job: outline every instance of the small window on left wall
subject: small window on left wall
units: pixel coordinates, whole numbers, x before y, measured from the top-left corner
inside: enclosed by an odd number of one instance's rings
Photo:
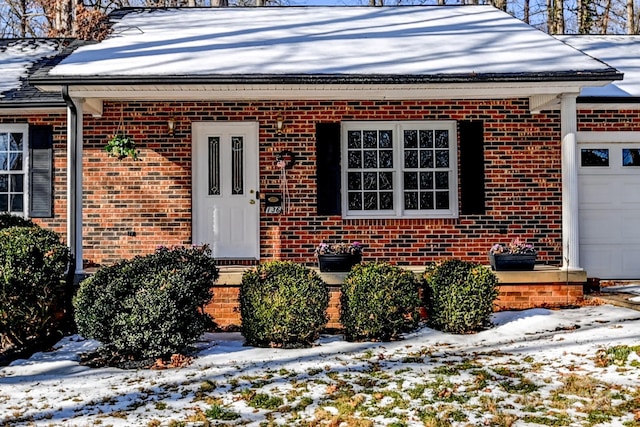
[[[27,168],[28,162],[28,129],[27,125],[0,125],[0,212],[7,212],[22,216],[27,216],[28,180]]]

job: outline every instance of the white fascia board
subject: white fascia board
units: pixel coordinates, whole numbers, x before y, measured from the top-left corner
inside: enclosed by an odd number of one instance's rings
[[[38,114],[57,113],[66,113],[66,107],[62,106],[60,107],[24,107],[0,108],[0,116],[14,116]]]
[[[495,82],[464,84],[429,84],[357,85],[352,84],[302,85],[272,84],[228,84],[162,85],[129,85],[125,86],[113,85],[77,85],[68,87],[70,95],[76,98],[96,98],[114,100],[164,100],[168,99],[179,100],[255,100],[260,99],[305,100],[342,100],[346,99],[361,100],[410,100],[433,99],[469,99],[512,98],[538,96],[557,96],[563,93],[578,93],[584,86],[602,86],[609,81],[570,82]],[[58,90],[57,86],[42,86],[42,90]]]

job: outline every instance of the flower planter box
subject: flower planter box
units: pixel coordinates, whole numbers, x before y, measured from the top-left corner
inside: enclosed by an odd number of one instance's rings
[[[362,258],[362,254],[324,254],[322,255],[318,255],[319,267],[321,272],[349,272],[354,265],[360,263]]]
[[[537,254],[493,254],[489,253],[489,258],[492,269],[496,271],[530,271],[534,269],[537,256]]]

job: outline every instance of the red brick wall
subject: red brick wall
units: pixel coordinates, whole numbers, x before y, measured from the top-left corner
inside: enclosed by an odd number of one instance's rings
[[[84,174],[85,202],[84,226],[85,258],[97,263],[107,263],[152,251],[157,245],[186,244],[191,243],[191,123],[199,121],[259,121],[261,192],[278,191],[280,184],[273,153],[285,149],[296,153],[298,162],[288,173],[292,209],[288,215],[261,215],[261,259],[281,258],[314,265],[313,248],[323,240],[358,240],[366,245],[365,260],[391,260],[403,265],[421,264],[444,257],[457,257],[486,262],[486,253],[493,242],[504,242],[518,235],[536,244],[541,260],[556,264],[561,263],[561,201],[560,126],[558,113],[529,115],[527,99],[510,100],[445,101],[338,101],[250,102],[155,102],[105,103],[103,118],[85,117]],[[315,122],[339,122],[345,120],[483,120],[485,128],[486,215],[461,215],[456,219],[426,219],[344,220],[339,216],[317,216],[316,211]],[[107,156],[103,149],[105,143],[117,130],[122,113],[127,134],[133,137],[141,150],[140,161],[125,160],[121,162]],[[275,117],[282,112],[289,132],[280,138],[274,131]],[[176,117],[177,127],[174,137],[168,136],[165,129],[167,117]]]
[[[590,110],[580,109],[580,104],[578,104],[578,131],[613,131],[617,132],[630,131],[640,131],[640,111],[636,110]]]
[[[251,120],[260,122],[261,191],[277,191],[280,185],[272,154],[285,148],[296,153],[299,161],[288,174],[293,207],[289,215],[261,217],[262,259],[282,258],[313,264],[312,249],[321,240],[359,240],[366,244],[365,260],[392,260],[400,264],[420,264],[439,258],[455,256],[485,262],[487,249],[492,242],[505,241],[518,234],[535,243],[540,250],[540,259],[553,264],[560,264],[561,221],[559,119],[557,112],[535,115],[527,113],[527,100],[512,100],[442,101],[189,102],[105,103],[103,118],[85,116],[84,179],[85,185],[84,214],[85,258],[95,263],[107,263],[149,252],[161,244],[190,244],[191,237],[191,122]],[[316,216],[315,211],[315,123],[319,121],[334,122],[345,120],[452,120],[484,120],[487,213],[483,215],[461,215],[458,219],[434,220],[344,220],[338,216]],[[48,124],[54,126],[54,217],[35,221],[66,236],[66,112],[25,116],[0,116],[0,123]],[[640,113],[635,110],[583,110],[578,111],[579,131],[640,131]],[[135,138],[141,151],[141,162],[120,161],[107,157],[103,149],[105,141],[117,131],[122,114],[125,131]],[[279,112],[284,114],[288,133],[282,137],[276,136],[272,125]],[[171,138],[165,133],[166,119],[172,116],[178,120],[176,134]]]
[[[582,283],[561,283],[529,284],[524,283],[520,284],[505,284],[499,286],[499,295],[496,304],[499,309],[525,309],[537,307],[559,307],[563,306],[574,305],[582,301],[584,296]]]
[[[550,283],[548,284],[504,284],[499,286],[499,296],[495,302],[496,310],[514,309],[518,310],[539,307],[559,307],[578,304],[583,300],[583,283]],[[238,298],[239,294],[239,285],[215,285],[214,290],[214,298],[212,303],[206,306],[205,311],[213,317],[219,328],[240,327],[241,321]],[[329,286],[330,301],[327,311],[329,319],[327,329],[340,329],[341,325],[339,320],[340,300],[340,286]]]

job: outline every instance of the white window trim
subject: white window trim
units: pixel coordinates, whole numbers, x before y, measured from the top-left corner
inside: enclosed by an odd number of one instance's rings
[[[457,121],[443,120],[435,120],[433,121],[364,121],[342,122],[341,129],[341,185],[342,217],[350,219],[378,219],[401,218],[457,218],[459,214],[458,206],[459,202],[458,176]],[[401,137],[403,130],[408,128],[414,130],[448,130],[450,135],[449,192],[449,210],[404,210],[404,204],[402,182],[403,162],[403,150]],[[347,160],[348,152],[348,132],[355,130],[384,130],[389,129],[393,131],[393,149],[394,167],[391,171],[393,175],[394,211],[349,211],[348,206]]]
[[[21,132],[23,135],[23,165],[22,172],[24,177],[23,182],[23,210],[22,215],[24,218],[28,218],[29,208],[29,191],[30,187],[29,176],[30,165],[29,150],[29,143],[28,139],[29,135],[29,128],[28,124],[0,124],[0,133],[16,133]],[[0,174],[12,175],[4,171],[0,171]],[[16,212],[8,212],[10,213],[20,215]]]

